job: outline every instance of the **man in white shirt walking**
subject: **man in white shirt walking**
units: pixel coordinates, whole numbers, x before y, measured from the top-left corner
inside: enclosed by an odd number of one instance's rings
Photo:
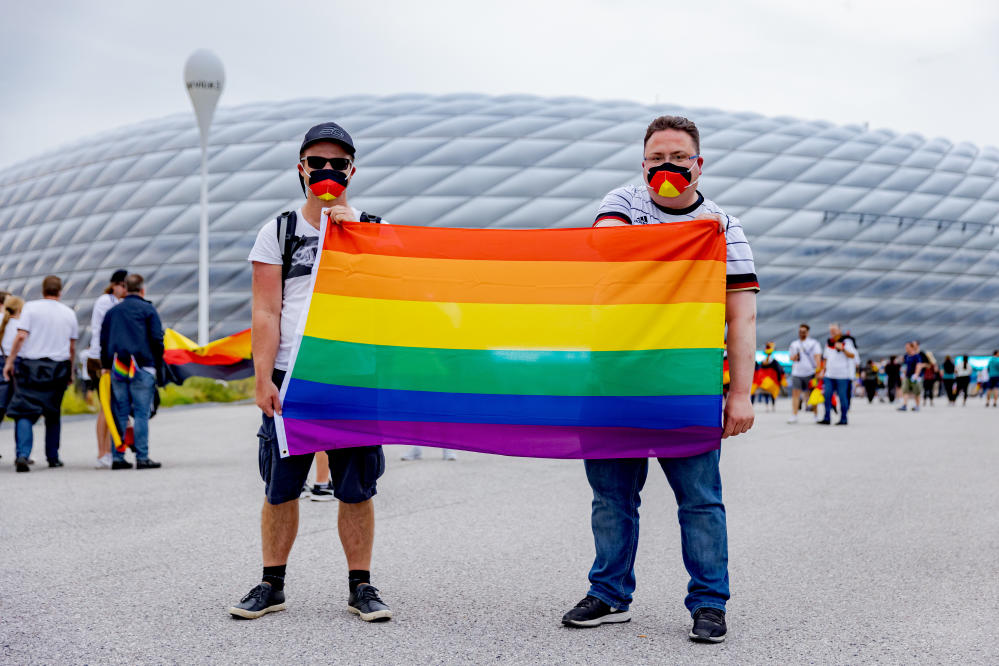
[[[61,422],[60,412],[63,395],[73,379],[72,360],[75,356],[75,344],[78,337],[78,325],[75,314],[70,308],[60,302],[62,283],[58,276],[47,276],[42,283],[43,298],[25,304],[18,323],[18,334],[4,365],[3,374],[5,379],[15,378],[15,393],[8,409],[8,415],[15,419],[16,472],[29,472],[28,460],[33,446],[33,426],[40,416],[44,416],[46,431],[45,442],[48,467],[63,467],[59,454]]]
[[[827,425],[831,423],[830,416],[834,394],[838,396],[840,415],[837,425],[848,425],[847,413],[850,402],[849,390],[850,391],[855,370],[854,360],[857,356],[857,351],[851,339],[843,337],[840,324],[834,323],[829,325],[830,337],[822,355],[823,363],[818,375],[823,378],[823,385],[825,401],[825,417],[817,423]]]
[[[807,398],[811,390],[810,383],[813,379],[822,359],[822,348],[818,341],[809,336],[810,328],[806,322],[799,325],[798,338],[789,345],[789,356],[792,363],[792,416],[788,419],[787,423],[796,423],[801,400]]]

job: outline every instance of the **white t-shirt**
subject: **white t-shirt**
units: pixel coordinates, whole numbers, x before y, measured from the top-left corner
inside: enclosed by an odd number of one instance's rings
[[[792,376],[797,377],[810,377],[814,375],[816,371],[816,365],[815,356],[822,356],[822,348],[819,342],[813,338],[807,337],[804,341],[797,339],[792,342],[789,346],[789,355],[793,357],[796,353],[799,357],[799,361],[792,361]]]
[[[287,371],[298,321],[308,301],[311,289],[311,276],[319,245],[319,231],[306,221],[300,208],[296,212],[297,218],[295,232],[296,236],[305,237],[305,243],[294,253],[289,274],[285,282],[281,313],[280,334],[280,342],[274,365],[275,369]],[[270,219],[259,231],[253,247],[248,257],[248,261],[276,265],[282,265],[282,248],[277,237],[277,219]],[[362,220],[363,213],[355,208],[351,207],[356,219]]]
[[[838,351],[831,347],[826,346],[823,352],[823,357],[826,362],[826,368],[825,377],[832,379],[852,379],[855,375],[855,367],[856,360],[847,357],[845,353]],[[845,350],[848,350],[856,356],[857,352],[855,347],[851,340],[843,340]]]
[[[90,346],[87,352],[87,358],[94,359],[100,359],[101,352],[100,341],[100,336],[102,324],[106,314],[113,306],[121,301],[112,294],[103,294],[97,298],[93,307],[90,330],[91,334]]]
[[[26,330],[29,334],[19,353],[19,358],[30,359],[48,358],[54,361],[70,360],[70,340],[78,339],[79,328],[75,313],[69,307],[54,299],[39,299],[25,304],[18,322],[18,330]]]
[[[628,185],[614,190],[607,194],[600,204],[594,224],[605,219],[615,219],[630,224],[656,224],[695,220],[709,213],[724,216],[726,220],[727,259],[726,263],[727,291],[760,291],[752,252],[741,223],[738,218],[729,215],[713,202],[698,194],[695,203],[684,209],[668,209],[660,207],[652,200],[647,187]]]
[[[8,321],[6,329],[4,331],[3,337],[0,341],[0,355],[6,356],[10,354],[15,339],[18,331],[18,319],[11,317]]]

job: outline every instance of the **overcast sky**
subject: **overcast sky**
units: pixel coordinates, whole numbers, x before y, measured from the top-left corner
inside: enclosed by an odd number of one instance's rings
[[[999,146],[999,3],[994,0],[830,0],[821,4],[799,0],[733,0],[726,2],[659,0],[509,0],[486,3],[473,0],[408,2],[271,0],[51,1],[4,0],[0,33],[0,168],[97,131],[190,109],[181,74],[186,57],[198,47],[212,48],[225,62],[227,82],[220,104],[225,107],[251,101],[401,92],[566,95],[667,103],[852,123]]]

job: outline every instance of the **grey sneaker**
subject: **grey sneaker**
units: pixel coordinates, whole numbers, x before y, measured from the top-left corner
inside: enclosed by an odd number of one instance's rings
[[[271,585],[262,582],[250,590],[248,594],[244,596],[238,604],[229,608],[228,611],[234,618],[255,619],[269,613],[286,609],[285,596],[283,591],[274,590]]]
[[[690,638],[697,642],[719,643],[725,640],[727,633],[725,618],[725,612],[719,609],[710,607],[700,607],[693,613],[693,626],[689,634]]]
[[[330,483],[318,484],[313,485],[309,493],[309,499],[312,501],[327,502],[335,499],[333,491]]]
[[[630,611],[613,609],[608,605],[595,597],[588,595],[562,617],[562,623],[567,626],[580,627],[594,627],[606,623],[621,623],[631,621]]]
[[[348,602],[348,611],[359,616],[363,620],[367,622],[381,622],[391,620],[393,611],[380,599],[378,589],[371,585],[362,583],[350,594]]]

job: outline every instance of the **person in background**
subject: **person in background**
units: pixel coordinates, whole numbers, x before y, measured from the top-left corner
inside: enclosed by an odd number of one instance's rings
[[[861,372],[861,379],[869,404],[872,403],[877,394],[878,384],[878,370],[872,358],[868,360],[863,366]]]
[[[854,361],[857,356],[856,348],[851,340],[843,336],[839,324],[835,323],[829,325],[830,336],[823,352],[823,364],[817,375],[822,378],[825,401],[825,416],[817,424],[830,425],[830,416],[833,406],[833,394],[838,397],[840,408],[840,418],[837,425],[848,425],[847,413],[850,405],[849,395],[856,372]]]
[[[101,365],[101,349],[100,344],[102,323],[107,312],[126,296],[125,280],[128,271],[121,269],[115,271],[111,276],[109,284],[95,302],[91,312],[90,344],[87,350],[85,368],[88,379],[88,390],[97,391],[102,372]],[[111,469],[112,463],[110,432],[102,409],[98,409],[96,422],[97,454],[96,469]]]
[[[955,369],[955,385],[954,400],[955,404],[958,396],[963,394],[962,406],[966,405],[973,367],[970,364],[968,355],[964,355],[962,360],[957,363]]]
[[[989,360],[986,368],[988,375],[988,385],[987,383],[988,392],[986,396],[986,407],[988,407],[991,399],[993,407],[999,407],[999,350],[994,350],[992,357]]]
[[[418,446],[412,446],[408,452],[399,458],[404,461],[422,460],[422,449]],[[451,461],[457,460],[457,456],[455,452],[449,449],[442,449],[442,460]]]
[[[148,424],[156,389],[157,378],[163,370],[164,334],[159,316],[153,305],[145,299],[144,278],[137,273],[126,276],[126,297],[108,311],[101,326],[100,341],[102,371],[111,373],[112,412],[118,432],[125,433],[130,413],[134,418],[134,448],[136,452],[136,469],[152,469],[161,467],[161,463],[151,460],[148,455]],[[112,452],[112,470],[130,469],[133,465],[125,460],[124,452]]]
[[[898,357],[892,354],[884,368],[886,379],[887,395],[889,403],[894,403],[898,390],[901,386],[901,366],[898,361]]]
[[[17,333],[18,320],[24,303],[22,299],[5,292],[0,292],[5,296],[0,302],[2,309],[2,320],[0,320],[0,368],[2,368],[7,356],[11,352]],[[13,397],[14,387],[13,382],[6,380],[0,373],[0,428],[5,418],[7,407]]]
[[[956,366],[951,356],[947,354],[941,367],[942,380],[944,389],[950,406],[956,405],[956,396],[954,389],[956,374]]]
[[[926,351],[926,355],[928,362],[924,369],[923,380],[923,391],[924,403],[933,406],[933,402],[939,371],[939,367],[932,352]]]
[[[983,366],[977,373],[976,382],[976,388],[972,395],[976,395],[980,398],[985,397],[987,393],[987,389],[989,381],[989,375],[987,366]]]
[[[810,384],[821,362],[822,354],[822,348],[820,342],[809,336],[810,328],[806,322],[799,325],[798,338],[789,344],[789,356],[792,363],[791,375],[792,379],[792,416],[788,419],[787,423],[796,423],[801,402],[806,401],[810,392]]]
[[[331,501],[335,500],[334,489],[332,485],[329,464],[329,458],[326,452],[317,452],[314,459],[316,472],[315,477],[315,483],[311,487],[306,483],[303,487],[299,499],[308,499],[321,502]]]
[[[45,418],[45,447],[49,468],[63,467],[63,463],[59,458],[61,426],[61,404],[64,393],[73,380],[73,362],[78,334],[78,322],[72,309],[60,302],[63,284],[59,277],[51,275],[42,280],[42,299],[31,301],[24,305],[17,325],[18,333],[4,362],[3,375],[6,381],[14,379],[15,389],[6,413],[15,419],[15,437],[17,452],[15,467],[17,472],[27,472],[33,443],[33,426],[40,416]]]
[[[929,359],[924,352],[920,351],[919,343],[916,339],[905,344],[905,354],[902,359],[905,370],[905,378],[902,388],[902,404],[898,411],[906,411],[910,396],[914,401],[913,411],[919,411],[921,398],[923,391],[922,379],[924,370],[929,363]]]

